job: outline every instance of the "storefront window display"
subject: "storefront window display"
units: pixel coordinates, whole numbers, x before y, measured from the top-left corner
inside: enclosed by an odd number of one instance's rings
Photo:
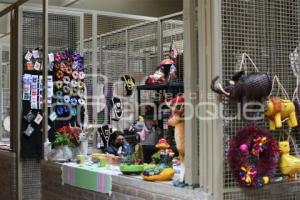
[[[82,185],[85,180],[84,173],[89,174],[91,169],[96,177],[106,177],[108,186],[110,182],[110,175],[122,174],[140,176],[147,181],[171,181],[176,173],[181,173],[179,181],[183,188],[184,174],[183,166],[184,154],[184,140],[183,119],[184,99],[179,92],[182,87],[176,77],[176,63],[178,51],[172,42],[168,58],[162,61],[156,71],[160,70],[159,77],[154,74],[149,75],[144,85],[137,85],[133,77],[126,75],[121,76],[127,95],[132,95],[140,87],[147,89],[157,88],[159,98],[153,100],[158,106],[164,103],[162,117],[151,114],[146,116],[141,113],[137,120],[125,129],[119,129],[109,124],[103,125],[96,129],[99,137],[96,137],[97,148],[88,150],[87,140],[91,132],[95,131],[95,128],[84,127],[82,122],[86,100],[84,93],[85,88],[84,81],[84,59],[81,53],[65,51],[54,53],[49,53],[49,66],[48,88],[49,120],[49,133],[50,149],[48,141],[44,145],[47,159],[57,162],[64,162],[63,178],[65,183],[98,191],[95,187]],[[43,97],[35,94],[37,89],[43,86],[38,86],[39,79],[35,80],[35,75],[30,75],[38,72],[40,68],[34,67],[38,61],[37,50],[26,52],[24,64],[26,68],[23,80],[23,100],[29,105],[28,112],[25,117],[27,127],[24,131],[24,137],[31,139],[32,134],[38,129],[34,126],[37,122],[41,122],[43,118],[38,116],[38,112],[34,111],[41,106],[39,99]],[[114,116],[113,121],[118,121],[126,116],[122,100],[116,96],[109,101],[111,108],[110,112]],[[158,136],[157,144],[152,146],[153,150],[145,149],[141,143],[151,134],[157,134],[156,130],[163,130]],[[70,173],[74,170],[72,179],[64,173]],[[111,189],[100,190],[108,194]]]

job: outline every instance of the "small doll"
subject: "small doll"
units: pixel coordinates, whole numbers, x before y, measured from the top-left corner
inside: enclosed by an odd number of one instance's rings
[[[134,147],[134,159],[135,165],[139,165],[143,164],[144,160],[143,148],[140,140],[140,136],[138,134],[136,135],[137,143]]]
[[[159,66],[154,73],[154,74],[149,75],[146,81],[146,84],[150,84],[148,85],[155,84],[164,83],[166,80],[164,72],[162,67],[160,66]]]

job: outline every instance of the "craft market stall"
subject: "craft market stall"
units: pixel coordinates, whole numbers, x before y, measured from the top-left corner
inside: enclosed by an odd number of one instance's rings
[[[49,9],[48,46],[46,53],[43,44],[43,34],[34,30],[42,29],[43,16],[38,5],[22,6],[19,11],[22,22],[19,26],[22,36],[19,52],[22,57],[22,83],[21,156],[23,164],[23,175],[36,171],[40,172],[31,178],[36,180],[35,184],[41,184],[41,196],[45,199],[71,199],[73,194],[62,194],[56,183],[62,184],[61,189],[82,191],[75,193],[93,193],[97,196],[112,198],[118,195],[142,197],[146,194],[155,198],[171,196],[176,199],[193,197],[194,195],[209,197],[200,190],[189,193],[182,193],[180,189],[192,191],[192,187],[184,182],[184,122],[183,118],[184,108],[184,99],[183,32],[182,13],[176,13],[165,17],[155,18],[80,10],[53,8]],[[22,193],[25,198],[29,197],[30,191],[38,187],[32,187]],[[141,190],[127,191],[131,183]],[[54,183],[48,181],[46,173],[55,178]],[[130,180],[126,187],[115,180],[123,182]],[[117,29],[109,23],[120,23]],[[172,192],[173,188],[179,188],[178,192]],[[46,70],[47,80],[43,79]],[[96,22],[99,26],[90,26]],[[43,91],[47,89],[46,98]],[[122,189],[116,191],[116,186]],[[160,186],[166,189],[160,191]],[[39,158],[46,161],[39,162]],[[148,185],[153,189],[146,189]]]
[[[0,130],[0,172],[3,189],[0,199],[12,199],[16,196],[20,199],[46,200],[103,199],[203,199],[232,200],[271,199],[285,200],[298,199],[300,163],[299,148],[300,107],[299,94],[300,61],[299,40],[299,0],[287,1],[184,0],[183,12],[157,17],[151,17],[77,8],[67,5],[63,7],[48,6],[46,1],[43,9],[40,4],[15,5],[10,14],[11,30],[0,36],[0,58],[1,62],[0,77],[0,111],[2,115]],[[71,3],[77,5],[83,2],[79,0]]]

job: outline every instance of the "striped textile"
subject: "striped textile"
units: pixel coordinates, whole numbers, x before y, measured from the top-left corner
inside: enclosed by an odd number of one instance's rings
[[[118,175],[114,172],[109,172],[111,171],[104,169],[106,168],[100,168],[96,166],[92,166],[80,165],[68,163],[69,164],[63,164],[61,168],[62,172],[62,184],[66,184],[70,185],[84,189],[90,190],[103,193],[111,194],[112,184],[112,179],[111,175],[113,174]]]

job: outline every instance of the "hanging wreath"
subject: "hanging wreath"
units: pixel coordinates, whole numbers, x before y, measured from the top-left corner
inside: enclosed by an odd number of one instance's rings
[[[242,187],[254,188],[258,188],[263,186],[269,183],[270,179],[275,174],[278,163],[279,155],[279,151],[277,142],[271,134],[266,130],[260,128],[256,126],[248,126],[239,130],[235,137],[231,139],[230,144],[228,156],[228,164],[236,180],[240,183]]]

